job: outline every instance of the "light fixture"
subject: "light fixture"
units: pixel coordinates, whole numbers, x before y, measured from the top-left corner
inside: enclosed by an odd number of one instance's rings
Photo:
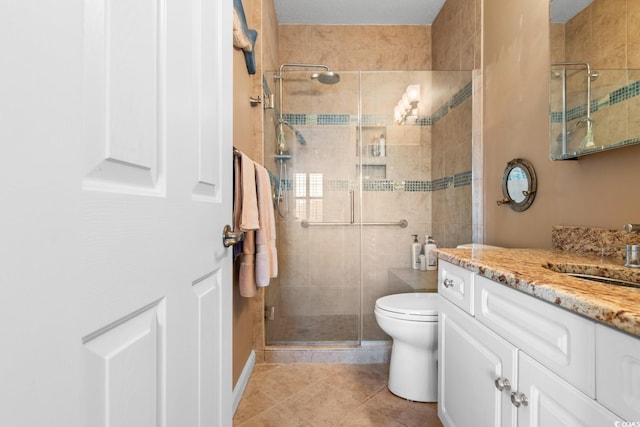
[[[408,86],[400,99],[394,109],[394,120],[399,124],[406,124],[408,123],[415,124],[418,118],[418,104],[420,100],[420,94],[421,92],[419,83]]]

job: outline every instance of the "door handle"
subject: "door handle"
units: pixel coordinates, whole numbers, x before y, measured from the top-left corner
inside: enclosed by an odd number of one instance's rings
[[[223,229],[222,239],[224,247],[228,247],[240,242],[244,239],[244,232],[241,231],[237,233],[228,225],[225,225]]]

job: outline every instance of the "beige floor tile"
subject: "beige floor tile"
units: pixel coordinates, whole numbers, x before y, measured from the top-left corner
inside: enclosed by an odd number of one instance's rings
[[[314,375],[315,371],[307,369],[295,364],[284,364],[275,369],[270,370],[261,374],[255,386],[263,393],[277,402],[282,402],[313,383],[321,380],[325,376],[320,374],[320,369],[316,375]]]
[[[266,364],[256,366],[247,385],[234,419],[234,427],[334,427],[338,426],[369,427],[443,427],[437,416],[437,404],[412,402],[391,394],[387,388],[388,364],[356,365],[332,364]]]
[[[275,406],[267,410],[240,424],[236,424],[234,419],[234,427],[312,427],[312,425],[297,415],[289,409],[281,406]]]
[[[261,413],[274,406],[275,406],[276,402],[263,393],[258,390],[248,390],[249,384],[244,393],[234,416],[234,424],[240,424],[249,419]]]
[[[334,427],[338,425],[352,412],[360,406],[360,402],[352,398],[349,393],[333,387],[323,382],[319,382],[312,385],[307,388],[286,401],[283,406],[292,410],[295,414],[304,419],[309,421],[314,427]]]
[[[392,418],[366,405],[362,405],[346,417],[339,425],[341,427],[403,427],[405,426]]]
[[[363,402],[387,386],[387,378],[368,366],[362,365],[338,365],[336,373],[326,378],[324,382],[337,388],[346,391],[350,393],[352,397],[360,402]]]
[[[364,404],[400,422],[407,427],[441,427],[442,425],[437,416],[437,404],[433,403],[424,403],[411,401],[398,397],[385,388]]]

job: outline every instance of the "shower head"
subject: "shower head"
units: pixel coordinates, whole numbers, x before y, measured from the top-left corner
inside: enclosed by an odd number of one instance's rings
[[[317,79],[320,83],[327,84],[335,84],[339,82],[340,78],[339,74],[331,71],[325,71],[323,72],[317,73],[313,73],[310,78],[313,79]]]
[[[306,141],[304,137],[300,131],[296,129],[294,129],[294,133],[297,141],[300,145],[306,145]]]
[[[294,132],[295,137],[297,141],[300,145],[306,145],[307,143],[304,137],[300,131],[293,126],[284,120],[280,122],[281,124],[286,126]]]

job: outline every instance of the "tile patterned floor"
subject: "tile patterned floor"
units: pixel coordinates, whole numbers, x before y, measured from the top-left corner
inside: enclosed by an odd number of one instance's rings
[[[435,403],[421,403],[408,401],[398,397],[389,392],[386,385],[388,369],[387,365],[301,364],[260,364],[255,366],[234,418],[234,427],[334,427],[342,426],[355,427],[441,427],[442,425],[437,417],[437,407]]]

